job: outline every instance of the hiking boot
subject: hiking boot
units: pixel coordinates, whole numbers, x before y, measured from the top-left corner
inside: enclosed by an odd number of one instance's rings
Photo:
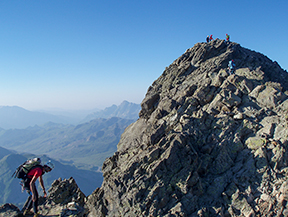
[[[26,209],[23,213],[24,216],[33,215],[35,213],[31,211]]]

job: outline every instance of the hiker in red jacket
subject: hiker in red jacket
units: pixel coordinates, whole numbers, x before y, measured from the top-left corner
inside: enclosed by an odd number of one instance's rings
[[[29,213],[32,206],[33,204],[34,217],[38,217],[38,194],[37,189],[35,183],[38,178],[39,178],[39,182],[41,187],[42,188],[44,193],[44,197],[48,196],[47,195],[44,185],[43,179],[42,176],[45,172],[50,172],[54,167],[53,163],[51,161],[47,162],[44,166],[40,165],[36,166],[29,171],[27,175],[27,179],[24,182],[24,187],[27,191],[29,195],[28,198],[23,207],[26,210],[22,213],[25,215],[28,214],[32,214],[30,213]]]
[[[230,41],[230,37],[227,33],[226,35],[226,41],[229,42]]]
[[[211,33],[209,40],[212,41],[213,39],[212,35]]]

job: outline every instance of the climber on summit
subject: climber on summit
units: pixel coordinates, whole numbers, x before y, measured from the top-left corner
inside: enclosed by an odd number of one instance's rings
[[[211,33],[209,40],[212,41],[213,39],[212,35]]]
[[[231,60],[230,60],[228,64],[229,72],[230,75],[234,73],[235,69],[235,65],[236,66],[233,59]]]
[[[226,41],[229,42],[230,41],[230,37],[227,33],[226,35]]]
[[[24,181],[24,186],[23,186],[29,195],[23,207],[22,212],[24,209],[23,215],[32,214],[30,211],[32,207],[32,203],[33,201],[33,205],[34,217],[36,217],[39,215],[38,212],[38,194],[37,189],[35,183],[38,178],[39,178],[39,182],[42,189],[43,189],[44,197],[48,196],[47,195],[44,185],[43,179],[42,176],[44,173],[49,172],[53,169],[54,169],[54,164],[50,161],[48,161],[44,166],[40,165],[38,165],[34,167],[27,173],[27,177]]]
[[[209,35],[207,35],[206,40],[207,43],[209,43],[210,39],[209,40]]]

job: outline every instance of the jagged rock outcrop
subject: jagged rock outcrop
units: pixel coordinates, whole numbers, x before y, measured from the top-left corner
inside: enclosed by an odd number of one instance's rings
[[[128,127],[122,135],[117,152],[103,163],[104,181],[101,188],[97,189],[89,196],[86,204],[89,210],[88,216],[190,216],[286,216],[288,212],[287,148],[288,128],[288,74],[276,63],[259,53],[246,49],[235,43],[228,43],[223,40],[216,40],[209,43],[198,43],[173,62],[149,88],[141,106],[140,118]],[[229,75],[226,70],[228,61],[233,58],[237,68],[235,74]]]
[[[39,208],[41,214],[47,216],[64,216],[79,217],[86,216],[86,211],[84,207],[86,197],[79,188],[75,180],[71,177],[70,179],[66,179],[62,180],[61,177],[53,182],[51,187],[48,191],[49,195],[46,199],[42,198]]]
[[[0,207],[0,217],[16,217],[21,216],[21,213],[18,207],[13,204],[7,204],[9,203],[5,204],[1,206]]]

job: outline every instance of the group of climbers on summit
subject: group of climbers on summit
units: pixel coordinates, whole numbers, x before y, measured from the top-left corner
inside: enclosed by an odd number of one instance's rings
[[[207,34],[206,41],[208,44],[209,42],[214,40],[213,37],[212,33],[210,36],[208,35]],[[226,41],[229,42],[230,42],[230,35],[226,34]],[[218,39],[218,38],[217,37],[217,39]]]
[[[213,40],[213,35],[209,35],[211,36],[207,35],[206,40],[207,43]]]
[[[228,66],[228,71],[230,75],[234,73],[236,66],[233,59],[229,61]],[[211,42],[210,41],[214,40],[213,37],[213,35],[207,35],[206,40],[207,43]],[[226,42],[230,42],[230,35],[226,34]]]

